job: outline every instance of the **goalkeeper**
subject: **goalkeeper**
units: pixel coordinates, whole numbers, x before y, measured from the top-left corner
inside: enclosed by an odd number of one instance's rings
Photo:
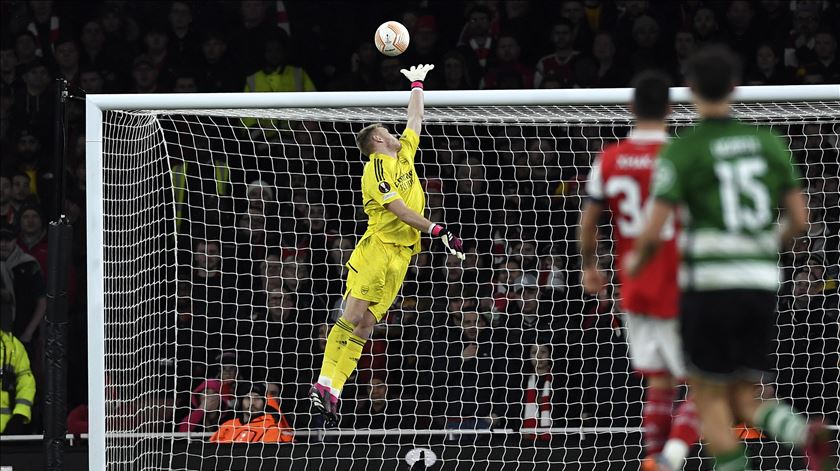
[[[423,80],[434,65],[419,65],[401,71],[411,82],[406,128],[398,139],[381,124],[370,125],[361,130],[356,139],[357,146],[370,160],[365,166],[362,177],[362,193],[364,209],[369,219],[367,229],[346,264],[348,271],[343,315],[329,331],[322,367],[317,381],[312,387],[309,395],[313,408],[324,417],[327,426],[337,426],[338,398],[347,379],[355,369],[363,348],[375,324],[383,319],[397,295],[406,273],[412,255],[419,252],[421,230],[441,240],[448,251],[463,260],[462,241],[443,226],[433,223],[424,217],[425,196],[414,168],[414,159],[418,146],[424,107]]]

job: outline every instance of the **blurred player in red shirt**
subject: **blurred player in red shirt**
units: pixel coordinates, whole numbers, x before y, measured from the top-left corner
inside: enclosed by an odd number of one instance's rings
[[[689,400],[682,402],[673,415],[676,387],[686,375],[677,321],[679,310],[678,268],[680,260],[675,236],[676,228],[671,220],[662,233],[662,249],[639,276],[631,279],[619,269],[618,278],[621,285],[621,308],[626,314],[625,321],[633,367],[647,381],[643,419],[646,456],[641,469],[661,471],[681,469],[690,447],[698,440],[699,426],[693,403]],[[637,122],[627,138],[605,149],[592,167],[586,191],[588,198],[581,218],[580,243],[583,262],[583,286],[588,293],[597,294],[605,285],[605,278],[597,266],[597,227],[604,211],[609,211],[616,254],[615,267],[621,267],[645,224],[652,174],[659,149],[667,139],[665,118],[669,111],[669,80],[659,72],[646,72],[637,76],[631,108]]]

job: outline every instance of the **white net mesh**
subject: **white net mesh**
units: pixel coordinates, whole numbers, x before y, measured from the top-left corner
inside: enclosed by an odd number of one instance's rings
[[[415,169],[427,191],[427,216],[454,229],[467,242],[467,261],[458,264],[424,239],[424,251],[414,258],[398,300],[369,343],[342,397],[340,430],[325,431],[318,418],[310,416],[306,392],[318,375],[327,329],[339,315],[346,259],[366,225],[358,185],[364,161],[354,145],[355,132],[371,122],[396,123],[401,132],[404,108],[368,108],[107,112],[104,116],[103,167],[104,193],[106,436],[107,461],[115,469],[272,469],[294,459],[314,469],[406,469],[405,452],[418,446],[430,449],[444,465],[468,469],[531,469],[551,463],[569,469],[638,469],[641,446],[642,381],[632,373],[615,300],[588,298],[581,290],[576,232],[581,208],[581,191],[593,159],[604,145],[626,135],[632,118],[624,106],[429,107]],[[840,378],[838,335],[838,142],[840,103],[836,102],[736,104],[736,117],[768,126],[787,138],[810,199],[812,231],[780,258],[786,282],[782,285],[776,362],[780,375],[770,387],[800,410],[838,422]],[[252,383],[267,385],[296,435],[293,443],[215,444],[206,439],[225,421],[234,417]],[[763,440],[750,446],[756,469],[801,469],[799,453]],[[552,362],[549,374],[536,374],[532,358],[539,345],[547,348]],[[690,107],[679,105],[670,118],[676,132],[696,119]],[[599,245],[600,263],[611,268],[609,239]],[[695,449],[686,469],[710,467]],[[475,359],[464,351],[469,342],[478,345]]]

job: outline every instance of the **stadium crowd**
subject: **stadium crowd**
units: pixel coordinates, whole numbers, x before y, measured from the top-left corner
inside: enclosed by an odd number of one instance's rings
[[[46,305],[47,228],[55,202],[51,135],[55,112],[53,79],[60,77],[88,93],[289,92],[319,90],[405,90],[401,67],[426,61],[438,65],[425,84],[428,89],[471,89],[624,87],[638,70],[661,67],[681,85],[684,61],[698,45],[723,41],[742,55],[747,85],[840,83],[836,33],[840,30],[840,8],[826,1],[478,1],[365,2],[376,5],[360,9],[355,2],[252,1],[90,2],[2,1],[3,33],[0,55],[0,196],[3,326],[25,346],[38,391],[43,391],[44,337],[40,330]],[[368,345],[342,407],[343,427],[468,428],[597,425],[625,426],[627,418],[641,415],[641,380],[631,373],[612,291],[588,298],[580,288],[575,232],[583,184],[595,153],[626,129],[551,126],[513,129],[429,126],[421,143],[420,174],[428,196],[430,220],[456,224],[469,249],[465,263],[424,248],[411,268],[399,302]],[[323,133],[316,122],[291,122],[262,147],[228,149],[226,135],[167,150],[180,162],[172,168],[179,268],[167,330],[173,338],[162,372],[175,379],[160,398],[161,424],[126,423],[124,429],[215,433],[224,422],[228,436],[259,413],[284,416],[272,422],[283,429],[319,426],[304,398],[320,364],[328,328],[340,312],[343,267],[362,228],[351,189],[360,171],[349,124],[340,132]],[[784,127],[809,196],[813,231],[782,259],[785,270],[780,307],[777,392],[802,410],[837,417],[840,226],[838,125],[797,124]],[[65,211],[76,230],[69,290],[71,325],[70,431],[86,430],[85,172],[83,103],[71,99],[68,112],[67,189]],[[370,33],[386,17],[402,21],[413,34],[409,52],[393,59],[375,51]],[[7,433],[38,433],[41,429],[42,400],[36,393],[34,407],[16,408]],[[599,248],[601,264],[611,267],[609,238]],[[183,135],[175,118],[163,124],[165,132]],[[139,408],[128,397],[114,407]]]

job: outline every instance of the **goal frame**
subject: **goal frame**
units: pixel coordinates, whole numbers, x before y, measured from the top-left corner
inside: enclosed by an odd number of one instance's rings
[[[410,91],[385,92],[310,92],[288,93],[206,93],[184,94],[90,94],[86,96],[86,191],[88,343],[89,435],[89,470],[107,470],[105,443],[105,352],[103,214],[103,141],[103,112],[111,110],[174,110],[302,108],[402,107],[408,103]],[[602,89],[476,90],[466,91],[425,91],[426,107],[477,106],[610,105],[630,103],[633,91],[630,87]],[[778,86],[742,86],[735,89],[733,103],[832,101],[840,100],[840,85],[782,85]],[[691,103],[691,93],[687,87],[672,87],[670,93],[671,103]]]

